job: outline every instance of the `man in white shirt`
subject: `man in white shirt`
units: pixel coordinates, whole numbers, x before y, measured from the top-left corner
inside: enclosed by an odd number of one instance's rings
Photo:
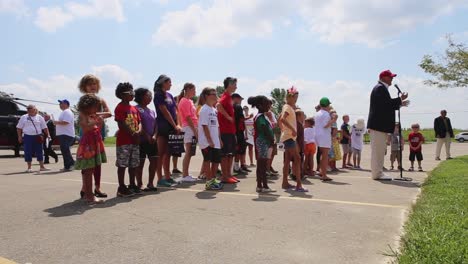
[[[70,104],[68,100],[64,99],[65,100],[58,100],[60,108],[62,111],[57,121],[53,121],[56,126],[56,134],[58,139],[60,143],[60,147],[64,162],[64,167],[62,171],[72,171],[75,162],[72,156],[70,149],[71,145],[74,143],[75,139],[74,116],[73,112],[68,108],[70,108]]]

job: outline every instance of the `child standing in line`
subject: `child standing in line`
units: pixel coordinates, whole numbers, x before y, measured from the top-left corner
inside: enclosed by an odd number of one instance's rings
[[[303,167],[306,175],[314,176],[315,175],[314,166],[314,154],[316,153],[315,134],[315,127],[314,129],[315,122],[314,118],[310,117],[312,118],[307,118],[304,123],[305,124],[304,135],[304,140],[305,146],[304,150],[305,158]]]
[[[409,159],[411,163],[411,167],[410,167],[409,171],[414,171],[414,163],[415,159],[417,159],[418,165],[418,171],[422,172],[423,170],[421,165],[422,159],[423,161],[422,149],[422,145],[425,141],[424,137],[419,131],[420,126],[417,123],[412,125],[412,132],[409,134],[408,139],[410,146],[410,154]]]
[[[126,197],[141,193],[143,191],[135,184],[136,172],[137,169],[140,165],[140,146],[139,146],[142,127],[139,112],[134,106],[130,105],[130,103],[134,98],[134,93],[132,84],[128,83],[119,83],[114,94],[122,101],[117,106],[115,110],[115,120],[118,124],[119,129],[117,133],[116,142],[116,152],[117,156],[116,165],[118,168],[118,176],[119,186],[117,192],[117,197]],[[128,189],[124,182],[125,174],[126,168],[128,168],[129,180],[129,184]]]
[[[95,95],[99,93],[101,89],[100,80],[95,76],[90,74],[86,74],[88,75],[83,76],[80,82],[78,87],[81,93],[86,94],[95,94]],[[94,193],[96,197],[101,198],[106,198],[107,194],[101,191],[100,187],[101,177],[101,166],[96,166],[93,174],[95,182],[95,188]],[[97,115],[104,119],[110,118],[112,115],[108,106],[106,102],[103,98],[100,98],[100,107],[98,110]],[[104,140],[106,128],[105,127],[105,122],[101,122],[99,128],[101,135],[102,139]],[[83,189],[81,193],[83,195]]]
[[[158,154],[156,141],[157,135],[156,114],[154,110],[147,107],[152,101],[152,93],[147,88],[139,88],[135,90],[135,101],[138,105],[136,107],[140,115],[141,123],[142,127],[140,139],[140,161],[139,166],[136,171],[136,177],[137,185],[141,190],[143,187],[143,181],[142,176],[146,158],[148,158],[149,162],[148,173],[149,175],[147,187],[143,191],[157,191],[157,189],[154,185],[154,180],[156,175],[157,157]]]
[[[331,181],[332,179],[327,176],[327,169],[329,162],[329,152],[332,145],[331,132],[331,128],[332,124],[336,122],[336,116],[332,116],[329,112],[331,107],[331,103],[328,97],[324,97],[320,99],[320,108],[315,117],[316,127],[315,125],[316,138],[316,142],[320,152],[320,156],[318,167],[320,167],[320,176],[322,181]]]
[[[304,124],[305,116],[304,112],[300,109],[296,109],[295,114],[296,112],[296,118],[297,126],[296,124],[297,130],[297,145],[299,153],[300,159],[300,165],[301,171],[300,169],[301,175],[299,176],[303,179],[305,175],[304,170],[303,163],[304,165],[304,150],[305,146],[304,137]],[[297,175],[292,175],[291,179],[296,180],[295,177]]]
[[[400,150],[403,151],[404,149],[404,145],[405,143],[403,138],[400,139],[399,131],[400,127],[398,121],[395,125],[394,131],[393,133],[389,135],[389,139],[388,142],[390,143],[391,147],[391,153],[390,157],[391,165],[390,170],[394,170],[394,163],[396,159],[398,166],[399,171],[402,167],[401,161]]]
[[[363,146],[363,136],[365,132],[365,123],[364,119],[361,118],[356,121],[358,122],[352,126],[351,137],[351,144],[353,155],[353,164],[355,169],[361,169],[360,165],[361,161],[361,154]]]
[[[203,171],[206,176],[206,181],[205,190],[219,190],[223,188],[223,185],[216,179],[216,175],[221,159],[221,143],[218,119],[217,114],[218,116],[215,106],[217,102],[217,96],[216,89],[212,88],[204,88],[200,96],[204,101],[205,103],[202,107],[199,114],[198,133],[199,145],[203,155]]]
[[[104,119],[97,114],[101,106],[101,100],[93,94],[86,94],[80,98],[77,107],[80,115],[79,122],[81,128],[83,132],[77,151],[76,157],[75,168],[81,170],[83,183],[83,195],[87,202],[90,204],[102,203],[104,201],[97,198],[93,192],[92,186],[93,174],[96,170],[96,167],[100,167],[102,163],[106,163],[107,159],[105,154],[103,141],[101,135],[100,128]]]
[[[256,191],[259,193],[266,193],[275,192],[275,190],[269,188],[267,179],[268,161],[271,157],[274,143],[274,137],[273,130],[265,114],[269,109],[269,99],[264,96],[257,96],[248,98],[248,102],[252,107],[256,107],[258,109],[258,113],[254,120],[254,129],[255,147],[257,159],[257,166],[256,170],[257,178],[257,186]]]
[[[340,143],[342,147],[343,152],[343,156],[342,169],[348,168],[348,166],[351,166],[351,157],[352,155],[351,146],[350,139],[351,141],[350,135],[349,116],[347,115],[343,115],[342,120],[343,118],[343,123],[341,127],[341,138]]]
[[[336,166],[336,161],[338,161],[342,159],[341,152],[339,145],[338,132],[338,125],[336,121],[332,124],[331,129],[331,133],[332,143],[330,151],[330,162],[329,166],[333,172],[338,172],[339,170]],[[338,115],[336,111],[331,109],[330,113],[332,118],[333,119],[337,120],[338,119]]]

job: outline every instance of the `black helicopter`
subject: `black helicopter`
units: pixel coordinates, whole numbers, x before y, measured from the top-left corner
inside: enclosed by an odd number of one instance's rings
[[[21,146],[18,142],[16,125],[21,116],[27,113],[26,108],[28,106],[20,101],[28,102],[32,102],[48,104],[52,104],[53,103],[25,99],[17,98],[10,94],[0,91],[0,149],[9,149],[14,150],[15,157],[20,157],[20,152]]]

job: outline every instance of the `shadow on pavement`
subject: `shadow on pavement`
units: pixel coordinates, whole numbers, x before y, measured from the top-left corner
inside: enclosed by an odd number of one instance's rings
[[[44,210],[44,212],[49,213],[48,217],[65,217],[77,215],[81,215],[87,211],[92,209],[105,208],[109,208],[121,203],[128,203],[145,195],[135,195],[135,196],[123,198],[124,197],[115,197],[105,200],[105,202],[101,204],[89,205],[83,200],[79,199],[55,207],[49,208]]]
[[[199,199],[203,199],[208,200],[215,199],[218,192],[219,191],[208,191],[204,190],[197,193],[194,195]]]
[[[251,200],[261,202],[273,202],[277,201],[280,196],[281,195],[273,194],[258,194],[258,197]]]
[[[392,185],[404,187],[411,188],[420,188],[422,184],[420,182],[408,181],[403,181],[393,180],[391,181],[377,181],[381,183],[381,184]]]
[[[285,190],[286,193],[291,194],[289,195],[293,197],[306,198],[312,198],[313,196],[307,193],[302,192],[298,192],[293,189],[288,189],[290,190]],[[310,190],[309,191],[310,193]]]

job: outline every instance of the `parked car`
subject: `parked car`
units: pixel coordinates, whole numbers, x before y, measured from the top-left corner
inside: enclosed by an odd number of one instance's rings
[[[456,140],[461,143],[465,141],[468,141],[468,132],[460,132],[459,134],[455,135],[455,140]]]

